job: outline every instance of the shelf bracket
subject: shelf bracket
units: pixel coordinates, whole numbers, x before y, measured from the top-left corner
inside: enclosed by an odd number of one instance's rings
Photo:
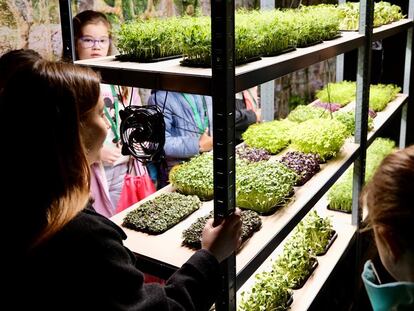
[[[352,214],[352,224],[359,227],[360,222],[362,218],[362,210],[359,204],[359,197],[364,183],[365,173],[365,167],[367,140],[367,134],[369,98],[371,71],[371,51],[373,27],[373,12],[374,0],[360,0],[360,16],[359,33],[365,36],[364,45],[358,49],[357,80],[355,120],[356,122],[355,137],[355,143],[360,144],[360,152],[354,164],[353,179]]]
[[[407,135],[408,113],[408,106],[409,102],[413,103],[412,94],[410,94],[410,77],[412,69],[412,58],[413,36],[413,27],[410,27],[407,31],[407,36],[405,58],[404,78],[403,87],[403,93],[409,95],[411,99],[403,105],[401,116],[400,131],[399,144],[399,148],[405,148],[407,141]],[[414,0],[410,0],[409,5],[408,14],[408,18],[412,20],[414,19]],[[414,107],[410,107],[410,109],[414,109]]]

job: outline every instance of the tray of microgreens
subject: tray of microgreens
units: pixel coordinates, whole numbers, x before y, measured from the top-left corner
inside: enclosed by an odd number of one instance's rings
[[[264,149],[247,147],[245,144],[242,145],[236,148],[236,153],[237,157],[243,160],[245,160],[249,162],[253,162],[266,161],[270,159],[270,153]]]
[[[294,289],[298,289],[302,287],[316,268],[318,264],[316,257],[309,252],[307,248],[306,242],[299,237],[293,236],[285,243],[282,254],[272,263],[272,270],[275,275],[282,275],[286,281],[289,288]]]
[[[394,22],[404,18],[404,16],[401,11],[401,7],[392,4],[384,1],[374,2],[374,13],[373,26],[376,27]],[[349,30],[354,31],[358,30],[359,26],[359,16],[360,2],[346,2],[338,5],[338,18],[340,22],[340,30]]]
[[[328,217],[323,217],[319,216],[317,212],[313,210],[296,226],[292,234],[297,239],[304,241],[305,246],[311,254],[317,256],[321,256],[327,253],[329,248],[337,237],[338,235],[336,231],[333,228],[331,219]]]
[[[213,155],[210,153],[204,153],[195,157],[194,157],[189,161],[176,166],[170,171],[169,178],[170,183],[175,187],[177,191],[183,194],[193,194],[198,196],[202,200],[209,200],[213,198],[214,191],[213,182]]]
[[[291,143],[290,147],[295,150],[305,153],[313,153],[318,155],[323,162],[335,156],[343,145],[347,136],[346,127],[339,121],[335,119],[310,119],[297,125],[291,136]]]
[[[287,310],[293,301],[293,293],[291,289],[289,289],[286,282],[281,275],[276,275],[272,272],[265,271],[255,275],[255,282],[250,291],[243,291],[241,294],[241,300],[238,306],[238,310],[243,311],[259,311],[268,310],[283,311]]]
[[[213,218],[213,212],[208,213],[210,214],[198,218],[190,227],[183,231],[183,245],[195,249],[201,248],[201,237],[203,229],[208,219]],[[258,214],[253,211],[247,210],[241,210],[242,231],[241,238],[243,242],[252,236],[256,231],[260,230],[262,224],[261,219]]]
[[[345,106],[355,99],[356,93],[356,83],[351,81],[343,81],[339,82],[333,83],[328,83],[325,87],[315,93],[316,98],[325,103],[333,103],[338,104],[342,107]]]
[[[300,105],[295,108],[295,109],[291,111],[287,117],[288,120],[293,122],[300,123],[312,119],[327,118],[330,116],[330,112],[325,109],[320,108],[312,105]]]
[[[115,59],[122,61],[151,62],[165,60],[173,58],[180,57],[182,53],[182,47],[183,33],[181,29],[191,22],[191,18],[185,17],[181,18],[173,17],[168,18],[143,20],[139,19],[122,24],[116,32],[116,46],[120,53]]]
[[[306,154],[301,152],[295,151],[288,151],[279,161],[295,172],[299,177],[295,185],[298,186],[304,185],[306,182],[320,170],[320,166],[319,162],[320,160],[318,155],[314,154]]]
[[[328,209],[350,213],[352,212],[352,204],[353,166],[350,166],[340,179],[334,184],[328,192]],[[365,182],[368,182],[383,159],[395,149],[395,142],[389,139],[379,137],[375,139],[373,143],[367,149],[366,161]]]
[[[273,213],[279,208],[288,202],[294,191],[293,186],[298,178],[297,174],[279,162],[270,162],[262,161],[238,167],[236,182],[236,206],[245,209],[251,209],[263,215],[268,215]]]
[[[294,127],[295,127],[295,123],[285,120],[281,121],[275,120],[276,121],[271,121],[252,125],[241,135],[245,143],[248,147],[264,149],[265,150],[272,154],[276,154],[283,149],[290,143],[290,139],[291,133]]]
[[[122,225],[127,228],[151,234],[159,234],[164,232],[172,227],[201,207],[201,203],[197,196],[188,196],[177,193],[166,193],[160,195],[153,199],[145,202],[134,209],[127,214],[124,219]]]

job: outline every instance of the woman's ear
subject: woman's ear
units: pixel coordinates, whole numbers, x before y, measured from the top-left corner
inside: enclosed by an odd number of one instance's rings
[[[392,261],[394,262],[398,262],[402,255],[402,250],[398,242],[397,238],[390,229],[384,226],[378,226],[374,229],[376,234],[377,243],[381,243],[381,246],[383,250],[387,252],[387,254]]]

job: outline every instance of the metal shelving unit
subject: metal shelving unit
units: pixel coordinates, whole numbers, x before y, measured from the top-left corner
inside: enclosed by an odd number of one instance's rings
[[[192,68],[180,66],[181,58],[155,63],[137,63],[116,61],[114,55],[104,58],[76,61],[77,64],[85,65],[100,71],[104,82],[116,84],[133,86],[138,85],[145,88],[154,88],[172,91],[176,91],[207,95],[212,95],[212,70],[204,68]],[[360,47],[364,42],[364,36],[356,32],[342,32],[342,36],[336,39],[324,42],[320,44],[305,48],[299,48],[292,52],[273,57],[264,57],[260,60],[235,67],[235,92],[239,92],[267,81],[276,79],[286,74],[300,69]],[[405,19],[391,24],[379,27],[374,30],[374,36],[375,40],[383,39],[396,33],[404,31],[413,25],[412,20]]]
[[[202,69],[181,67],[178,59],[155,63],[136,63],[115,61],[114,57],[77,61],[76,64],[87,66],[99,71],[105,83],[209,95],[213,96],[214,130],[214,184],[215,194],[214,203],[210,202],[210,210],[214,205],[215,218],[224,217],[234,209],[235,203],[234,189],[235,179],[234,150],[234,94],[250,87],[258,85],[289,73],[354,49],[359,49],[357,81],[356,120],[355,143],[348,142],[341,152],[343,156],[335,160],[339,162],[317,181],[313,182],[312,190],[304,187],[302,196],[299,191],[296,201],[287,209],[289,213],[275,216],[279,221],[277,227],[254,235],[249,242],[253,241],[237,254],[237,264],[234,255],[222,265],[223,273],[222,293],[216,304],[216,310],[236,310],[236,292],[286,237],[297,224],[322,197],[329,188],[350,165],[354,163],[354,186],[353,225],[358,226],[361,218],[357,200],[364,176],[365,158],[365,150],[375,137],[377,132],[367,135],[367,123],[370,71],[370,48],[372,40],[379,40],[403,31],[407,31],[406,69],[404,83],[404,92],[407,96],[400,97],[401,101],[393,106],[379,123],[378,128],[382,127],[396,111],[403,109],[402,136],[405,137],[404,115],[408,94],[411,63],[411,49],[413,22],[413,6],[414,0],[410,0],[410,12],[407,19],[377,28],[372,30],[372,16],[373,0],[361,0],[361,13],[360,32],[343,32],[341,37],[311,47],[298,49],[292,52],[273,57],[265,57],[261,60],[236,67],[234,65],[234,1],[225,2],[212,0],[212,69]],[[142,260],[143,266],[150,269],[155,267],[167,274],[180,266],[181,262],[172,262],[146,250],[138,233],[126,230],[128,234],[127,244]],[[64,53],[67,58],[73,58],[71,0],[60,0]],[[112,219],[116,222],[120,223],[125,211]],[[160,243],[166,243],[159,235]],[[184,260],[189,253],[179,260]]]

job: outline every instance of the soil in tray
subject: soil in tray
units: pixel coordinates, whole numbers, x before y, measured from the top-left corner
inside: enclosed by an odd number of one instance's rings
[[[154,235],[163,233],[168,230],[187,217],[200,207],[201,203],[197,196],[187,196],[176,193],[166,193],[146,202],[145,202],[128,213],[124,218],[122,226],[131,229]]]
[[[296,285],[291,288],[295,290],[302,288],[306,282],[312,274],[318,265],[318,262],[316,258],[315,258],[311,268],[310,269],[308,275],[303,279],[302,280],[299,284],[296,284]]]
[[[333,243],[336,239],[338,235],[338,233],[334,230],[331,231],[331,236],[328,243],[325,247],[325,249],[321,252],[316,254],[316,256],[321,256],[325,255]]]
[[[144,63],[148,63],[164,61],[179,58],[183,56],[181,55],[173,55],[164,57],[152,58],[146,58],[138,57],[131,55],[122,55],[120,54],[115,56],[115,59],[119,61],[137,62]]]
[[[351,214],[352,212],[352,210],[344,210],[331,208],[329,204],[328,203],[327,208],[328,210],[340,212],[348,214]]]

